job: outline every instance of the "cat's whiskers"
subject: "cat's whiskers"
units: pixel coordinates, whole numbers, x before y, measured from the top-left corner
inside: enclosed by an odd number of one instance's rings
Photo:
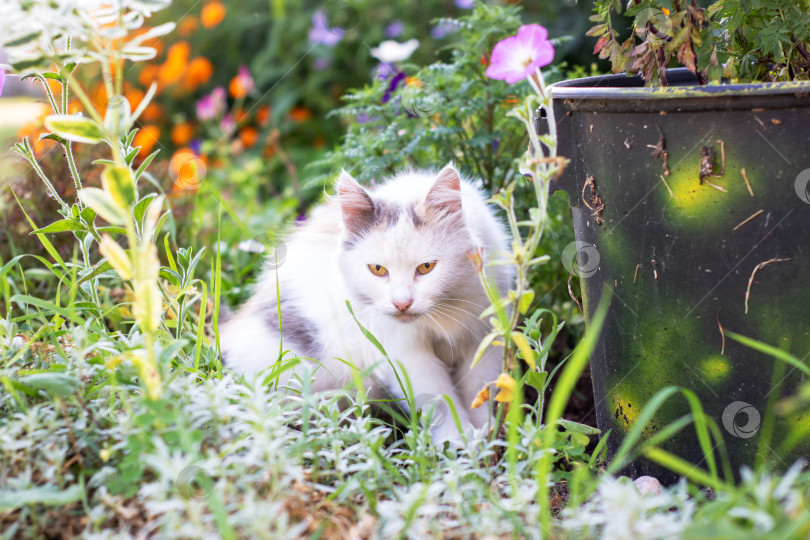
[[[476,319],[480,319],[479,314],[464,309],[458,306],[444,302],[435,302],[434,305],[442,306],[447,309],[454,309],[465,314],[469,315]]]
[[[435,317],[431,313],[432,309],[427,311],[423,314],[432,321],[444,334],[447,340],[447,342],[450,348],[450,354],[451,356],[450,361],[450,365],[454,364],[455,358],[452,341],[449,336],[447,332]]]
[[[479,308],[483,311],[487,306],[468,300],[460,298],[446,298],[445,300],[453,302],[457,301],[460,302],[465,302],[473,305]]]
[[[436,305],[434,305],[431,311],[434,311],[443,316],[451,319],[457,322],[461,326],[469,332],[476,340],[480,341],[481,337],[467,325],[463,322],[453,316],[442,308]]]

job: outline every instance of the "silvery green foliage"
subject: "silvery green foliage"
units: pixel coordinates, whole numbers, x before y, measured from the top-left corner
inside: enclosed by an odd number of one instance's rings
[[[16,71],[28,71],[38,68],[46,69],[54,60],[63,63],[93,61],[103,61],[108,56],[97,50],[88,38],[122,39],[143,26],[145,19],[155,12],[168,6],[171,0],[0,0],[0,45],[7,51],[10,63]],[[123,46],[123,57],[132,60],[146,60],[155,56],[154,48],[142,46],[144,40],[166,34],[175,26],[172,22],[154,28],[126,42]]]
[[[602,480],[596,493],[580,507],[566,509],[563,513],[562,527],[570,538],[581,538],[611,540],[622,540],[630,538],[638,540],[646,540],[678,538],[691,521],[695,510],[695,502],[688,496],[686,483],[682,482],[657,494],[640,494],[636,487],[630,479],[625,477],[617,479],[606,475]]]

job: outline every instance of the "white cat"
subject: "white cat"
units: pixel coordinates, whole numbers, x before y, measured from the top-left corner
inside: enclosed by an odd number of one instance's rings
[[[445,395],[452,399],[463,428],[482,427],[492,419],[488,404],[473,410],[469,406],[483,385],[494,381],[501,370],[503,349],[491,346],[473,370],[469,370],[475,353],[489,326],[478,317],[489,304],[470,254],[482,252],[485,271],[502,295],[514,285],[514,267],[510,265],[485,266],[492,260],[503,260],[508,246],[507,236],[479,190],[461,177],[451,163],[439,172],[409,172],[398,175],[372,191],[362,188],[345,170],[337,181],[337,195],[315,209],[309,218],[288,237],[286,258],[277,269],[266,269],[249,301],[221,329],[221,346],[226,365],[239,372],[257,372],[277,362],[281,337],[285,351],[320,362],[311,387],[316,391],[340,388],[352,382],[352,366],[372,373],[374,382],[399,400],[403,397],[393,367],[361,332],[345,303],[349,300],[358,320],[377,338],[398,370],[406,370],[418,408],[432,401],[441,412],[443,403],[435,397]],[[451,415],[437,413],[431,428],[434,441],[455,440],[460,436]],[[284,385],[289,378],[289,371],[281,380]],[[312,360],[302,360],[312,369]],[[280,302],[276,296],[277,278]]]

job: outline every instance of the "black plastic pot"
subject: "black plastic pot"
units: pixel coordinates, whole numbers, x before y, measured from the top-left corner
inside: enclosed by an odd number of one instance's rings
[[[734,471],[762,460],[784,467],[810,452],[810,411],[783,413],[778,404],[808,378],[800,370],[740,344],[724,335],[730,331],[782,348],[810,365],[810,83],[698,86],[687,70],[668,70],[669,88],[645,88],[641,79],[621,75],[572,80],[551,86],[561,155],[571,159],[564,175],[552,188],[569,192],[577,241],[566,253],[577,253],[576,270],[580,275],[587,323],[605,290],[613,294],[607,321],[590,361],[600,430],[613,430],[607,447],[613,454],[649,399],[662,388],[674,384],[696,392],[706,412],[720,426]],[[665,449],[706,469],[692,426],[664,445]],[[643,433],[645,439],[690,411],[684,398],[670,400]],[[670,481],[674,477],[640,458],[625,471],[629,475],[653,474]]]

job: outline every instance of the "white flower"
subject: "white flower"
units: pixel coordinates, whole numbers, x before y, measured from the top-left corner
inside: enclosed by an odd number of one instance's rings
[[[416,39],[412,39],[402,43],[392,40],[383,41],[379,46],[371,50],[373,56],[383,62],[392,63],[400,62],[408,59],[419,46],[420,41]]]

